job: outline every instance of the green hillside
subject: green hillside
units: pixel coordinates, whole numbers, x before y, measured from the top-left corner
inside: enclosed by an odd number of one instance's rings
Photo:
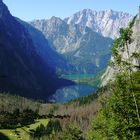
[[[26,140],[30,140],[30,132],[31,134],[30,130],[34,130],[41,124],[45,125],[46,127],[47,125],[49,120],[47,119],[38,119],[40,120],[36,120],[35,123],[31,124],[30,125],[19,128],[13,129],[0,129],[0,138],[2,138],[2,135],[6,137],[8,138],[6,139],[2,139],[5,140],[17,140],[21,139]]]

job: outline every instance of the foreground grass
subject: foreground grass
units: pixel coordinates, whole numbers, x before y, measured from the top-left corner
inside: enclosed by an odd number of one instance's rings
[[[0,140],[29,140],[30,138],[30,132],[31,134],[30,130],[34,130],[41,124],[45,125],[46,127],[49,121],[48,119],[38,119],[40,120],[35,120],[37,121],[33,124],[19,128],[15,129],[10,129],[12,130],[6,129],[8,130],[4,129],[0,129]]]

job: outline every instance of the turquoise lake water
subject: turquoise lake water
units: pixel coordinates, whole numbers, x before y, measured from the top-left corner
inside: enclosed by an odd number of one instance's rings
[[[75,80],[87,78],[94,78],[96,76],[92,74],[70,74],[68,75],[61,75],[61,78],[70,79],[71,80]]]

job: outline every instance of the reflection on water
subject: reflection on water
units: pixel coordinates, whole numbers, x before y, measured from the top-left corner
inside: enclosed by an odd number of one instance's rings
[[[63,103],[71,100],[74,99],[84,96],[86,96],[92,94],[94,91],[95,93],[96,88],[92,86],[86,85],[73,85],[75,86],[70,86],[62,88],[57,90],[53,96],[51,97],[51,101],[52,100],[58,103]]]

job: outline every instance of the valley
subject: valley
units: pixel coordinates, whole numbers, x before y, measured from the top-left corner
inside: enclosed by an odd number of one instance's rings
[[[50,101],[52,102],[59,103],[64,103],[81,97],[87,96],[95,92],[97,88],[98,87],[96,87],[89,85],[88,86],[85,82],[85,84],[77,84],[73,86],[70,86],[59,89],[54,93],[52,97],[50,97]]]
[[[102,75],[104,74],[105,70],[104,68],[103,70],[100,70],[102,71],[95,73],[97,74],[65,74],[67,75],[63,74],[59,77],[61,77],[65,79],[71,80],[78,84],[85,84],[97,87],[101,86],[100,85],[100,80]]]
[[[95,75],[96,74],[66,74],[68,75],[63,74],[59,77],[61,78],[73,81],[74,83],[75,81],[75,85],[71,86],[64,87],[57,90],[50,99],[51,102],[62,103],[67,102],[72,100],[77,99],[81,97],[87,96],[92,94],[96,92],[96,91],[100,86],[101,77],[105,71],[106,70],[103,70],[99,72]]]
[[[66,12],[69,4],[69,0],[64,7],[65,1],[55,4],[51,2],[47,10],[48,1],[41,2],[30,0],[21,1],[23,8],[25,3],[27,8],[23,13],[27,17],[32,16],[25,11],[30,10],[35,17],[27,21],[24,21],[15,15],[12,9],[10,11],[8,7],[16,6],[7,2],[10,0],[0,0],[0,140],[140,140],[140,29],[140,6],[136,16],[130,14],[127,5],[122,1],[122,7],[127,8],[127,12],[112,10],[96,10],[87,8],[85,9],[82,8],[82,3],[72,0],[70,2],[77,10],[77,3],[81,8],[67,17],[63,11],[60,17],[53,16],[53,11],[59,11],[58,6]],[[41,11],[46,17],[43,19],[39,14]],[[106,9],[105,7],[107,3],[103,2],[102,6]],[[47,15],[50,12],[52,17],[48,18]],[[21,9],[16,8],[21,15]],[[37,7],[33,13],[34,6]],[[86,3],[83,1],[85,7]],[[97,4],[95,0],[95,6]]]

